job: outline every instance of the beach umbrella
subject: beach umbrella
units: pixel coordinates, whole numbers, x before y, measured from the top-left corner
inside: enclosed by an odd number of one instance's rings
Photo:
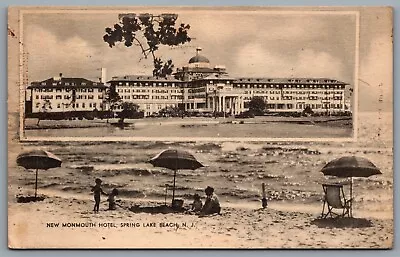
[[[362,157],[352,156],[345,156],[331,161],[324,166],[321,171],[324,175],[333,176],[344,178],[348,177],[351,178],[350,185],[350,199],[352,199],[353,191],[353,177],[369,177],[369,176],[382,174],[380,170],[373,163],[367,159]],[[350,214],[352,215],[352,208],[351,206]]]
[[[18,155],[17,160],[17,165],[20,166],[24,167],[26,169],[36,169],[35,190],[35,199],[37,196],[37,187],[38,171],[39,169],[46,170],[51,168],[60,167],[62,162],[60,158],[50,152],[42,150],[35,150],[33,151],[25,152]]]
[[[174,202],[175,192],[176,171],[180,170],[185,169],[191,170],[195,170],[205,166],[199,162],[193,155],[185,151],[181,150],[172,149],[168,149],[163,151],[148,161],[155,167],[161,167],[169,169],[174,171],[173,189],[173,193],[172,202]]]

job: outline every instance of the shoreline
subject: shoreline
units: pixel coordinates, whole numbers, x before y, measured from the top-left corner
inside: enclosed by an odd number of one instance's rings
[[[231,124],[241,124],[245,125],[277,123],[289,123],[303,125],[317,125],[324,126],[329,125],[337,127],[352,127],[352,122],[348,123],[352,120],[352,117],[290,117],[268,116],[263,116],[261,117],[244,119],[228,117],[226,118],[199,118],[187,117],[183,119],[179,118],[161,118],[127,119],[124,122],[125,124],[139,126],[143,127],[152,125],[163,126],[180,125],[183,127],[187,126],[187,127],[199,125]],[[33,124],[37,121],[37,119],[26,119],[25,130],[63,129],[82,128],[95,128],[116,126],[118,119],[101,120],[100,119],[90,120],[42,120],[40,125]]]

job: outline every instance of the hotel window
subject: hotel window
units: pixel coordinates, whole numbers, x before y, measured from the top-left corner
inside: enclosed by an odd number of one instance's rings
[[[61,106],[58,102],[57,107],[57,108],[61,108]]]
[[[93,88],[89,88],[88,91],[89,92],[93,92]]]
[[[41,85],[46,85],[46,83],[44,82],[42,82]]]
[[[36,95],[36,99],[39,99],[39,95]]]
[[[81,92],[86,92],[86,89],[81,89]]]
[[[85,103],[82,103],[82,108],[85,108]]]
[[[56,99],[62,99],[62,96],[60,95],[56,95]]]
[[[94,96],[92,95],[88,95],[88,99],[94,99]]]
[[[92,103],[89,103],[89,108],[92,108]]]
[[[82,82],[81,85],[86,85],[86,83],[84,82]]]
[[[79,108],[79,103],[76,103],[75,107],[76,105],[76,108]]]
[[[93,103],[92,107],[93,105],[93,108],[96,108],[96,103]]]

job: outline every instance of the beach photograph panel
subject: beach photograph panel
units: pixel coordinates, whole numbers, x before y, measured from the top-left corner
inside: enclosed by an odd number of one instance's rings
[[[10,248],[225,248],[266,249],[389,249],[393,247],[393,89],[392,10],[386,7],[306,8],[221,8],[221,18],[206,8],[128,8],[121,11],[116,8],[71,8],[60,10],[56,8],[9,8],[8,195],[8,243]],[[112,26],[125,17],[134,18],[124,22],[134,27],[136,15],[142,13],[160,14],[139,17],[159,19],[163,14],[179,13],[176,25],[191,36],[190,42],[157,50],[163,65],[172,59],[181,79],[163,77],[156,81],[148,80],[172,69],[156,69],[152,57],[144,58],[139,45],[125,46],[126,41],[108,46],[119,27]],[[341,88],[341,82],[346,83],[343,95],[350,95],[350,116],[336,114],[333,107],[327,112],[319,112],[316,106],[291,112],[287,109],[291,101],[325,89],[328,98]],[[162,80],[172,88],[172,83],[186,83],[183,89],[183,104],[153,111],[153,102],[144,117],[129,116],[141,113],[141,100],[131,101],[132,90],[165,90]],[[117,99],[113,116],[108,116],[108,111],[97,110],[98,118],[93,110],[53,112],[66,96],[74,99],[75,109],[92,105],[96,97]],[[219,87],[213,83],[224,77],[221,90],[207,100],[212,113],[198,111],[204,99],[193,97],[203,92],[194,89]],[[228,98],[247,90],[253,98],[252,109],[241,104]],[[201,84],[209,79],[190,71],[198,68],[217,70],[212,76],[213,84]],[[285,94],[293,95],[282,112],[270,101]],[[202,39],[195,29],[201,25],[214,35],[226,28],[228,32]],[[257,33],[262,40],[256,45],[254,30],[262,31],[268,28],[270,37]],[[40,114],[33,118],[36,96],[42,101]],[[303,62],[299,55],[308,49],[315,54]],[[243,37],[234,40],[228,29],[240,32]],[[293,41],[302,35],[305,40],[295,48]],[[30,49],[28,54],[18,56],[22,49]],[[240,63],[236,59],[242,50],[244,55]],[[330,35],[324,46],[317,43]],[[219,42],[224,42],[225,50],[218,49]],[[132,65],[124,63],[129,55]],[[178,40],[188,40],[181,33]],[[286,57],[278,49],[286,49]],[[184,76],[200,76],[189,80]],[[320,83],[322,78],[333,81]],[[54,57],[50,61],[44,53]],[[254,17],[264,23],[256,23]]]

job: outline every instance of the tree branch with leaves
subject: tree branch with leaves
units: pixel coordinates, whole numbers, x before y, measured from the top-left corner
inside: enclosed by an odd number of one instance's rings
[[[165,77],[173,73],[174,64],[171,59],[163,60],[157,56],[157,52],[161,46],[169,46],[171,47],[181,45],[191,41],[191,39],[188,34],[190,27],[190,25],[182,23],[177,25],[178,14],[167,14],[155,15],[147,13],[145,14],[119,14],[119,23],[115,23],[113,27],[107,27],[105,30],[106,33],[103,37],[104,42],[108,43],[111,48],[115,46],[117,42],[123,43],[127,47],[138,46],[144,59],[152,58],[154,67],[153,72],[153,76],[160,77]]]

